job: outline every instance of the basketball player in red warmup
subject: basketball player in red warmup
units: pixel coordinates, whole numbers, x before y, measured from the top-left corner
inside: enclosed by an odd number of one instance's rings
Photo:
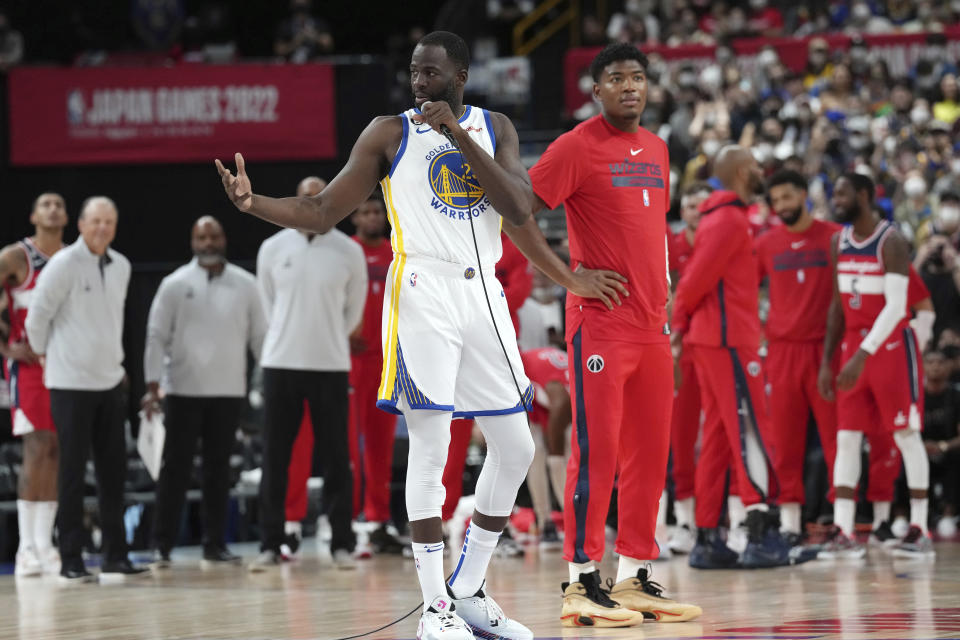
[[[915,335],[908,322],[909,245],[890,222],[880,220],[873,208],[874,184],[868,177],[848,172],[836,182],[832,203],[838,220],[852,225],[838,235],[833,247],[836,281],[834,298],[829,309],[827,331],[819,378],[820,391],[828,400],[834,397],[834,376],[830,363],[837,347],[841,346],[842,369],[835,379],[838,408],[837,454],[834,468],[835,502],[835,521],[840,531],[821,553],[821,557],[858,558],[865,556],[865,548],[854,540],[855,488],[860,476],[860,451],[863,434],[876,425],[891,432],[903,458],[911,500],[911,526],[908,534],[894,549],[894,555],[910,557],[932,557],[934,552],[927,528],[929,464],[921,437],[923,405],[921,354]]]
[[[683,352],[676,364],[676,376],[671,427],[671,469],[674,486],[674,506],[677,528],[668,543],[672,552],[689,553],[695,544],[694,493],[695,463],[695,447],[698,437],[701,415],[700,392],[693,361],[689,352]],[[687,186],[681,200],[681,217],[686,224],[685,228],[670,236],[669,257],[671,280],[674,289],[682,278],[694,248],[695,233],[700,221],[699,205],[709,196],[713,189],[704,181]]]
[[[832,466],[836,450],[836,404],[824,399],[816,389],[826,327],[826,311],[832,298],[831,239],[841,227],[834,223],[814,219],[807,208],[807,179],[797,171],[781,171],[769,180],[767,189],[771,207],[783,223],[757,238],[754,245],[758,262],[760,279],[769,278],[770,309],[766,325],[769,352],[765,361],[769,386],[770,438],[773,465],[780,485],[781,532],[789,546],[798,546],[803,531],[801,511],[805,496],[803,477],[808,417],[813,412],[828,469],[828,477],[832,486]]]
[[[0,354],[4,359],[6,378],[10,385],[13,434],[23,438],[23,461],[18,482],[18,525],[20,544],[16,555],[15,572],[16,576],[33,576],[60,571],[59,554],[52,544],[52,536],[57,507],[58,441],[50,409],[49,392],[43,384],[43,368],[28,344],[24,327],[29,303],[38,276],[50,257],[63,247],[63,231],[67,221],[65,202],[59,194],[43,193],[35,200],[29,222],[35,226],[35,235],[0,250],[0,280],[7,294],[10,319],[10,334],[7,344],[0,344]]]
[[[738,563],[750,569],[788,564],[790,552],[768,516],[767,500],[776,493],[777,481],[768,460],[761,434],[768,433],[762,369],[758,353],[761,332],[758,314],[758,281],[747,204],[762,186],[762,173],[750,151],[731,145],[719,151],[714,170],[724,189],[714,192],[700,207],[703,217],[698,228],[696,248],[676,292],[673,312],[674,350],[690,349],[695,364],[705,418],[700,458],[696,474],[696,519],[699,530],[697,543],[690,555],[690,566],[707,569],[737,566],[739,557],[725,545],[718,530],[725,487],[721,480],[732,460],[736,484],[747,513],[748,543]]]
[[[367,523],[379,523],[379,527],[370,533],[370,545],[378,552],[402,553],[402,544],[386,531],[386,524],[390,518],[390,487],[396,419],[390,414],[376,409],[376,401],[383,363],[381,343],[381,322],[386,278],[393,255],[391,244],[384,235],[387,227],[386,210],[383,201],[378,198],[370,198],[352,214],[351,220],[357,229],[354,238],[364,250],[368,271],[368,290],[362,323],[351,337],[351,373],[350,438],[354,477],[355,515],[362,509]],[[362,453],[360,443],[362,437]]]
[[[563,625],[628,626],[642,622],[642,611],[659,620],[683,621],[699,616],[702,609],[663,598],[660,586],[652,582],[644,563],[660,556],[654,535],[669,448],[673,380],[666,307],[668,293],[666,213],[670,206],[668,152],[663,140],[638,125],[647,95],[646,56],[632,45],[614,44],[601,51],[591,64],[594,98],[601,104],[601,113],[555,140],[530,172],[535,199],[533,211],[565,205],[573,272],[552,252],[532,219],[521,230],[506,224],[503,228],[530,260],[549,277],[567,289],[566,327],[573,398],[574,432],[564,500],[564,557],[569,562],[570,582],[564,584]],[[619,471],[619,522],[616,550],[620,555],[616,583],[609,595],[600,589],[598,565],[603,556],[606,519],[614,480]],[[585,280],[606,292],[600,300],[583,297]]]

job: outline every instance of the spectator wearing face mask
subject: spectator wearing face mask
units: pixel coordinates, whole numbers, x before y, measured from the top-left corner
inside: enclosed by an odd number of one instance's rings
[[[894,209],[894,217],[908,237],[919,240],[918,232],[923,224],[927,223],[932,211],[929,199],[927,183],[920,171],[915,170],[908,173],[903,184],[903,192],[904,200]]]
[[[880,16],[874,14],[869,4],[864,0],[860,0],[852,4],[850,11],[849,22],[845,31],[850,34],[870,34],[887,33],[892,31],[893,25],[887,18]]]

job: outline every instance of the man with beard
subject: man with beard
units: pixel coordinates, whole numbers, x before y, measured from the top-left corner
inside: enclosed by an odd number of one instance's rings
[[[817,390],[817,378],[821,361],[826,322],[825,309],[829,306],[832,294],[832,273],[830,261],[831,238],[841,227],[833,223],[814,219],[806,207],[807,181],[799,172],[782,170],[769,180],[767,187],[771,208],[784,224],[774,228],[757,239],[754,245],[758,262],[760,279],[769,278],[770,309],[766,325],[768,352],[766,364],[769,393],[770,424],[769,443],[772,450],[773,465],[780,483],[781,532],[790,546],[799,545],[802,531],[801,511],[805,496],[803,472],[808,419],[812,410],[816,422],[832,486],[832,466],[836,444],[836,405],[820,396]]]
[[[266,327],[254,276],[225,260],[226,238],[221,224],[211,216],[200,217],[192,228],[191,243],[194,259],[163,279],[152,303],[148,321],[144,365],[147,390],[140,404],[148,415],[161,411],[161,387],[165,395],[163,409],[166,432],[161,470],[157,486],[157,513],[154,530],[155,562],[159,569],[169,566],[171,550],[177,542],[184,500],[192,475],[195,447],[200,438],[203,463],[203,565],[238,563],[240,558],[226,550],[225,526],[229,487],[229,461],[246,391],[247,349],[259,358]]]
[[[737,567],[739,557],[720,539],[719,528],[725,489],[723,479],[732,460],[735,482],[747,511],[748,544],[738,563],[747,569],[787,565],[790,553],[769,516],[767,502],[777,494],[777,482],[761,436],[768,432],[762,369],[758,353],[761,332],[758,314],[758,290],[757,269],[747,211],[749,202],[762,187],[762,172],[750,151],[733,144],[719,151],[714,172],[724,189],[716,191],[700,205],[702,217],[696,236],[696,248],[678,287],[674,303],[672,344],[676,354],[688,348],[692,353],[705,417],[700,457],[695,476],[696,523],[699,530],[697,543],[690,555],[689,565],[701,569]]]
[[[908,557],[932,557],[934,552],[927,528],[929,465],[921,436],[923,408],[921,355],[916,336],[909,324],[908,303],[910,245],[891,223],[880,219],[873,206],[874,184],[868,177],[847,172],[835,184],[833,202],[837,220],[851,225],[840,232],[832,246],[836,275],[834,296],[829,309],[823,355],[818,382],[821,395],[832,401],[836,384],[838,423],[836,462],[834,467],[835,521],[840,530],[825,551],[829,557],[863,557],[865,550],[854,540],[855,492],[860,473],[860,451],[863,434],[877,427],[891,433],[903,459],[911,500],[911,526],[905,538],[894,547],[894,555]],[[839,345],[843,364],[839,375],[835,377],[831,362]]]
[[[5,289],[9,306],[10,332],[7,343],[0,345],[11,393],[13,434],[23,439],[23,461],[18,480],[17,495],[19,546],[16,556],[15,576],[27,576],[59,571],[59,556],[52,544],[53,527],[57,510],[57,469],[59,454],[57,435],[50,409],[50,394],[43,382],[43,367],[27,342],[25,325],[28,309],[39,275],[51,257],[63,247],[63,232],[68,220],[64,199],[57,193],[42,193],[34,202],[30,220],[35,227],[35,234],[0,250],[0,285]]]
[[[317,196],[276,199],[254,194],[240,153],[235,176],[216,161],[226,193],[238,209],[281,225],[323,234],[361,205],[381,181],[391,222],[394,254],[384,304],[384,366],[378,398],[379,407],[404,414],[410,436],[406,497],[413,551],[425,605],[417,636],[422,640],[473,640],[472,628],[479,635],[528,640],[533,632],[507,617],[482,588],[488,564],[533,456],[533,444],[522,411],[532,403],[506,301],[493,273],[501,251],[500,236],[501,216],[515,225],[529,219],[532,197],[528,176],[520,161],[517,133],[507,116],[462,104],[470,53],[462,37],[443,31],[427,34],[413,51],[409,72],[416,105],[399,116],[379,116],[361,133],[342,172]],[[488,452],[476,489],[476,510],[449,586],[444,582],[441,507],[444,497],[442,478],[453,417],[475,417],[488,443]],[[587,273],[585,290],[599,296],[592,277]]]

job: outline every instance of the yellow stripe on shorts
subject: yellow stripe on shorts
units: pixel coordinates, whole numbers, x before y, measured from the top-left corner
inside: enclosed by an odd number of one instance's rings
[[[378,395],[378,400],[392,400],[397,374],[397,355],[399,308],[399,294],[401,289],[406,257],[403,246],[403,236],[398,214],[393,203],[391,186],[389,176],[385,176],[381,182],[387,208],[393,230],[392,235],[392,241],[395,258],[391,266],[391,271],[389,275],[392,284],[388,320],[388,331],[387,338],[383,346],[384,351],[383,355],[384,365]]]

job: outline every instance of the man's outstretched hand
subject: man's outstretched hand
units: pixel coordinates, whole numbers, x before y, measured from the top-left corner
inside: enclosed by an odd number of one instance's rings
[[[215,165],[221,178],[226,194],[233,204],[241,211],[249,211],[252,205],[253,194],[250,180],[246,173],[244,159],[240,153],[235,153],[235,159],[237,170],[236,177],[223,165],[219,159],[215,159]]]

